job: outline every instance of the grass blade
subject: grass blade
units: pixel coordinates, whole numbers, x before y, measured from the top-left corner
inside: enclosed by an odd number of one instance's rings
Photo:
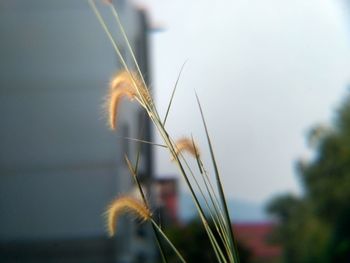
[[[172,93],[167,109],[166,114],[163,121],[163,125],[164,127],[170,110],[171,106],[175,93],[176,89],[177,89],[178,83],[184,67],[187,62],[187,59],[183,64],[178,75],[176,82],[174,86],[174,88],[172,92]]]
[[[228,232],[229,232],[231,249],[232,249],[234,255],[234,259],[235,263],[239,263],[239,259],[236,241],[235,240],[233,234],[231,223],[230,215],[229,214],[225,196],[218,169],[213,149],[208,130],[206,122],[204,116],[203,112],[198,95],[195,93],[197,101],[205,131],[208,144],[210,151],[211,158],[214,168],[215,175],[217,183],[218,190],[222,203],[224,210],[224,215],[225,215]]]
[[[160,144],[144,140],[128,137],[125,137],[117,136],[119,138],[128,140],[137,142],[151,145],[156,146],[158,146],[163,148],[167,148],[167,146],[163,144]]]
[[[181,262],[186,263],[186,261],[182,256],[181,254],[176,248],[166,235],[163,231],[152,218],[151,220],[152,224],[155,228],[163,237],[174,251],[179,258]]]

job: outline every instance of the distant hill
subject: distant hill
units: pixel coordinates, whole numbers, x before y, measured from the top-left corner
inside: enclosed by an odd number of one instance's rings
[[[245,201],[244,200],[228,199],[227,201],[229,212],[234,223],[245,222],[265,222],[269,219],[266,213],[265,213],[263,204],[261,204]],[[197,212],[191,196],[190,194],[185,193],[181,192],[179,196],[179,215],[180,219],[186,222],[197,216]]]

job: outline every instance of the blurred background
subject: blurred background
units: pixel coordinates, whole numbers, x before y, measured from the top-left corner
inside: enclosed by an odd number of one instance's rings
[[[184,65],[166,126],[174,138],[193,135],[200,146],[205,161],[211,161],[195,97],[195,90],[201,101],[218,161],[236,236],[240,245],[242,262],[350,262],[350,141],[350,99],[349,95],[350,73],[350,2],[346,0],[302,1],[255,0],[251,1],[235,0],[204,1],[116,0],[115,4],[146,80],[156,101],[159,112],[164,116],[180,69]],[[0,8],[0,262],[157,262],[158,254],[149,226],[123,216],[116,238],[107,238],[103,214],[109,202],[117,196],[135,191],[124,160],[125,152],[134,162],[140,145],[122,138],[129,137],[160,142],[160,138],[140,108],[125,100],[120,107],[117,132],[108,130],[103,106],[109,80],[121,66],[112,46],[86,0],[1,0]],[[152,195],[153,206],[174,239],[190,261],[210,262],[200,249],[187,249],[203,239],[191,198],[167,152],[160,148],[143,145],[141,153],[140,179]],[[108,6],[101,1],[95,1],[131,67],[133,63]]]

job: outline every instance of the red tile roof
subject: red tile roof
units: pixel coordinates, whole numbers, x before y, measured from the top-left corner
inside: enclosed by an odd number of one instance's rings
[[[236,239],[243,245],[251,251],[253,259],[276,259],[280,257],[282,252],[281,246],[270,243],[268,239],[272,232],[275,226],[275,223],[239,223],[233,225],[233,229]]]

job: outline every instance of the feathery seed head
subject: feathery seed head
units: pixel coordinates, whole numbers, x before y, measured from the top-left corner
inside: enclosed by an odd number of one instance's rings
[[[116,129],[116,124],[117,112],[118,106],[120,102],[122,97],[127,96],[131,101],[133,98],[133,93],[127,89],[118,89],[120,90],[116,90],[108,96],[108,107],[109,123],[110,127],[112,130]]]
[[[133,81],[132,79],[134,74],[132,74],[125,70],[118,72],[112,77],[112,78],[109,86],[111,91],[115,90],[122,87],[129,87],[129,89],[134,89],[133,86]],[[136,83],[136,80],[135,81]]]
[[[200,155],[198,146],[195,144],[193,140],[186,138],[181,138],[183,139],[179,139],[175,144],[175,154],[178,156],[181,152],[185,151],[189,153],[195,157],[196,158],[200,157],[198,156]]]
[[[109,206],[106,212],[107,217],[107,221],[108,231],[110,236],[114,236],[116,232],[117,227],[117,223],[116,222],[119,216],[124,213],[127,212],[131,212],[137,216],[140,219],[144,221],[149,220],[151,217],[151,213],[145,204],[141,202],[135,198],[126,196],[122,197],[120,197],[114,200]]]
[[[109,86],[109,93],[107,99],[106,108],[108,109],[109,121],[109,125],[112,130],[116,129],[117,109],[119,104],[121,100],[121,98],[126,96],[131,101],[136,98],[141,104],[145,103],[147,104],[151,103],[151,98],[148,90],[143,84],[139,77],[134,73],[129,72],[124,70],[125,71],[118,72],[112,79]]]

